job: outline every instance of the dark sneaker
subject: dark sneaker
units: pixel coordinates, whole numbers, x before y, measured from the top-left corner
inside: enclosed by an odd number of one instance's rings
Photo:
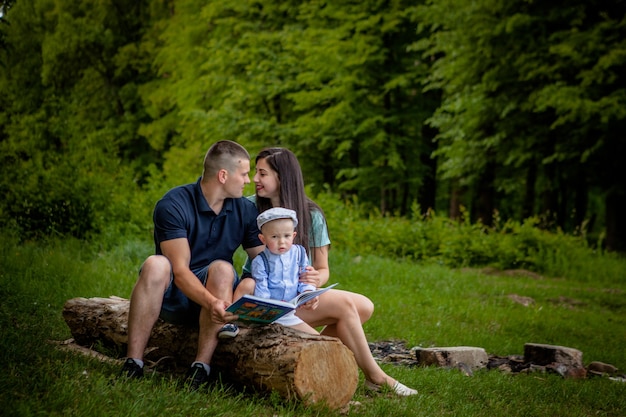
[[[196,391],[202,386],[208,383],[209,379],[209,374],[205,370],[201,363],[195,363],[188,370],[185,383],[191,391]]]
[[[219,331],[218,334],[218,338],[221,339],[233,338],[237,336],[239,332],[239,329],[237,325],[231,323],[227,323],[229,324],[225,324]]]
[[[140,379],[144,376],[143,368],[136,363],[132,358],[128,358],[124,363],[122,368],[120,372],[120,377]]]

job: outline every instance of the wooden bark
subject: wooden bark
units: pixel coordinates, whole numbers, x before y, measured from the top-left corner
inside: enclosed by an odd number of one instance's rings
[[[277,324],[252,328],[241,328],[240,333],[236,338],[220,342],[211,363],[212,369],[219,372],[223,378],[265,392],[275,391],[285,398],[301,400],[308,404],[325,403],[332,408],[338,408],[347,404],[355,393],[358,380],[358,369],[352,352],[336,338],[306,334]],[[127,328],[129,301],[118,297],[105,298],[75,298],[67,301],[63,310],[63,316],[77,344],[90,347],[98,344],[125,354],[128,337]],[[197,328],[173,325],[159,320],[154,327],[146,353],[146,360],[158,361],[166,357],[172,358],[179,364],[189,365],[195,358],[197,339]]]

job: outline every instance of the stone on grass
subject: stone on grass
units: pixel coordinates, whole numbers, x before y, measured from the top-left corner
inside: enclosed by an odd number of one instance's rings
[[[554,363],[562,364],[568,366],[584,368],[582,360],[582,351],[568,347],[544,344],[526,343],[524,346],[524,358],[525,362],[532,363],[538,365],[548,365]]]
[[[587,370],[590,374],[600,376],[608,375],[612,375],[616,373],[618,369],[613,365],[598,361],[593,361],[587,366]]]
[[[556,373],[565,378],[580,379],[586,377],[587,372],[583,364],[581,351],[573,348],[561,346],[543,344],[527,343],[524,347],[524,359],[526,363],[531,363],[537,366],[543,366],[548,371]]]
[[[458,347],[441,347],[425,348],[416,350],[416,356],[421,365],[427,366],[432,365],[442,367],[478,369],[485,368],[488,363],[488,356],[486,352],[483,348],[475,347],[462,346]]]

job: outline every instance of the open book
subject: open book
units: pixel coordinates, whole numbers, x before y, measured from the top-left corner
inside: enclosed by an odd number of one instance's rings
[[[289,301],[282,301],[263,298],[252,295],[244,295],[228,307],[226,311],[239,315],[238,321],[263,324],[269,324],[305,303],[336,286],[337,282],[327,287],[318,289],[314,291],[305,291]]]

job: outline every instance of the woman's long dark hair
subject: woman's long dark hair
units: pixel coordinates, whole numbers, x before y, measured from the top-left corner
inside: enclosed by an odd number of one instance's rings
[[[311,210],[317,210],[323,215],[322,209],[314,202],[306,196],[302,171],[298,160],[293,152],[285,148],[272,147],[262,150],[257,156],[255,161],[258,165],[259,160],[263,159],[267,162],[271,169],[277,173],[279,181],[280,205],[283,207],[294,210],[298,216],[297,235],[294,242],[303,246],[311,258],[313,255],[310,249],[310,236],[315,232],[312,228],[312,223]],[[272,207],[270,199],[257,196],[256,199],[259,212],[262,212]]]

